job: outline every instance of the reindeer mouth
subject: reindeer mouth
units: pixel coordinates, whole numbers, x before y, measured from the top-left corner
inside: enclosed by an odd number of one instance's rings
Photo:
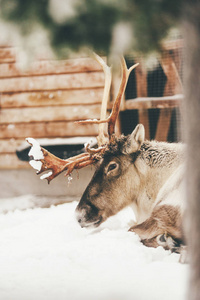
[[[78,222],[82,228],[84,227],[86,228],[91,227],[95,228],[99,226],[104,220],[102,213],[98,208],[91,203],[90,202],[86,202],[88,203],[83,206],[85,207],[80,207],[80,202],[75,211],[76,217],[76,218]]]
[[[100,217],[99,220],[95,221],[93,225],[93,226],[97,227],[102,223],[103,219],[104,218]]]
[[[96,220],[92,221],[88,220],[85,220],[84,216],[83,218],[79,217],[77,218],[78,222],[82,228],[93,228],[91,227],[95,228],[99,226],[103,221],[103,217],[101,216]]]
[[[101,216],[98,220],[91,222],[89,222],[85,221],[87,222],[82,221],[84,222],[79,222],[79,220],[77,221],[81,224],[79,225],[83,228],[93,228],[91,227],[95,228],[99,226],[102,222],[102,218],[103,219]]]

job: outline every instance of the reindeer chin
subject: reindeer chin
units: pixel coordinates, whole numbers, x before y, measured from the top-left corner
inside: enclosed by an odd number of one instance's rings
[[[90,218],[88,217],[86,209],[81,209],[83,210],[76,210],[76,218],[81,227],[90,228],[95,228],[99,226],[103,221],[103,217],[101,216],[91,216]]]
[[[103,221],[102,222],[102,217],[100,217],[99,220],[91,222],[87,221],[88,222],[81,222],[80,225],[82,228],[97,228]]]

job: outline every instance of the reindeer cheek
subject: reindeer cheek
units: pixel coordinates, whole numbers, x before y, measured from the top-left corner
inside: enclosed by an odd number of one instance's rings
[[[90,197],[94,197],[98,195],[100,191],[99,186],[96,184],[94,185],[90,188],[89,193]]]

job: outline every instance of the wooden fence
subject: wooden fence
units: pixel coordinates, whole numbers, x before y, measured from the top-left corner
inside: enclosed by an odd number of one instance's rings
[[[16,60],[16,49],[12,47],[1,47],[0,50],[0,155],[0,169],[28,167],[28,164],[19,160],[15,153],[16,149],[23,142],[25,138],[30,136],[36,138],[61,138],[81,136],[95,136],[97,133],[97,126],[80,126],[73,123],[77,120],[91,118],[99,118],[100,114],[100,106],[102,97],[104,82],[104,75],[99,65],[93,60],[89,58],[81,58],[62,61],[48,60],[40,60],[35,62],[28,71],[21,71]]]
[[[104,84],[104,75],[99,64],[92,59],[88,58],[79,58],[67,60],[57,61],[50,59],[43,59],[35,62],[28,71],[21,71],[16,59],[17,49],[13,47],[0,47],[0,169],[11,169],[29,167],[28,163],[20,161],[15,154],[17,147],[22,144],[26,137],[32,137],[37,139],[44,138],[52,139],[57,138],[63,138],[83,136],[97,136],[97,126],[91,125],[79,126],[73,122],[77,120],[91,118],[99,118],[101,102]],[[140,62],[139,67],[135,69],[136,93],[136,97],[123,102],[122,109],[126,111],[134,110],[138,110],[138,121],[144,124],[146,133],[146,139],[150,139],[150,129],[149,110],[155,108],[159,108],[159,115],[156,127],[155,139],[163,141],[167,140],[173,108],[179,107],[182,100],[182,88],[181,77],[182,57],[179,52],[183,47],[182,39],[163,44],[163,54],[159,62],[166,77],[166,80],[162,97],[149,97],[147,79],[148,73],[144,66],[141,58],[137,58]],[[112,88],[114,92],[118,89],[119,80],[115,79]]]

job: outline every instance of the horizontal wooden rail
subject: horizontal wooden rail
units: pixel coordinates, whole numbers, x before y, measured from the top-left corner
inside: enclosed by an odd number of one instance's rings
[[[78,89],[89,88],[100,87],[104,87],[104,74],[101,72],[89,72],[87,73],[65,74],[30,77],[26,77],[10,78],[0,79],[0,92],[25,92],[32,91],[51,90],[55,90]]]
[[[98,72],[98,71],[102,72],[101,66],[94,60],[90,58],[81,58],[65,60],[60,61],[56,60],[44,61],[37,61],[31,64],[26,70],[22,68],[19,62],[14,64],[14,57],[7,56],[9,57],[2,58],[2,62],[5,62],[0,64],[0,78],[19,77],[32,76],[45,75],[68,74],[77,73],[94,72]],[[1,63],[1,49],[0,51],[0,61]],[[6,55],[5,49],[4,51],[4,55]],[[103,58],[104,60],[107,58]],[[2,55],[3,56],[3,52]]]
[[[125,109],[129,110],[134,109],[151,109],[156,108],[160,109],[165,108],[169,108],[178,107],[181,103],[183,99],[184,96],[181,94],[179,95],[170,96],[162,97],[144,97],[127,100],[125,103]]]
[[[175,39],[177,40],[166,41],[162,43],[162,48],[165,50],[172,51],[170,50],[175,50],[181,48],[185,47],[184,46],[184,40],[182,39]]]
[[[95,88],[72,90],[42,91],[18,93],[17,92],[5,93],[1,93],[1,104],[0,102],[1,109],[8,108],[38,107],[51,106],[53,110],[53,106],[78,105],[101,104],[103,92],[103,88],[101,87],[99,88]]]
[[[82,126],[74,123],[75,122],[58,121],[60,122],[44,122],[32,123],[6,124],[0,125],[0,139],[22,139],[27,137],[40,138],[50,138],[65,137],[88,136],[98,136],[98,125],[86,125]]]
[[[30,168],[30,166],[28,162],[20,161],[15,153],[1,154],[0,152],[0,169],[19,169]]]
[[[1,110],[0,119],[0,124],[21,123],[38,122],[61,121],[74,121],[88,119],[90,115],[94,118],[98,118],[100,114],[101,108],[101,104],[95,105],[88,105],[64,106],[44,107],[20,108],[13,108],[5,109]]]

